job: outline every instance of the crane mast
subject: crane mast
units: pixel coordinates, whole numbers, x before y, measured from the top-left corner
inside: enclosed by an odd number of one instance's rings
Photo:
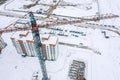
[[[48,80],[47,70],[46,69],[45,60],[42,53],[41,48],[41,42],[39,33],[39,29],[38,29],[36,21],[33,14],[32,13],[31,11],[29,14],[32,28],[31,31],[32,31],[33,39],[35,43],[35,49],[38,56],[39,61],[41,68],[43,76],[42,80]]]

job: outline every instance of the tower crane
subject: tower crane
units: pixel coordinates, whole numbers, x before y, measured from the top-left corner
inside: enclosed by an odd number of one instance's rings
[[[33,37],[33,39],[35,43],[35,49],[39,59],[39,61],[41,68],[43,76],[42,80],[49,80],[48,77],[46,69],[45,62],[41,49],[41,42],[39,32],[39,30],[37,26],[36,21],[33,14],[30,12],[29,16],[30,16],[31,23],[32,29],[31,29]]]
[[[100,17],[100,5],[99,0],[96,0],[98,10],[97,14],[98,16],[98,20]]]
[[[51,8],[46,17],[47,18],[49,18],[52,13],[54,10],[54,8],[55,10],[58,5],[62,0],[59,0],[58,3],[53,6],[51,6]]]
[[[36,5],[37,5],[40,0],[37,0],[33,3],[28,5],[24,5],[24,7],[25,9],[30,8]]]
[[[53,26],[65,25],[69,24],[73,24],[86,22],[91,21],[98,21],[98,16],[94,15],[93,15],[92,19],[91,16],[87,16],[91,18],[87,19],[89,18],[78,18],[64,17],[65,16],[61,17],[63,16],[59,17],[61,16],[57,17],[57,20],[50,21],[46,21],[41,24],[38,24],[37,27],[40,28],[45,28],[46,27],[47,28]],[[0,28],[0,34],[5,33],[7,33],[19,31],[31,30],[32,28],[28,26],[14,27],[14,25],[10,25],[9,27],[5,28]],[[100,17],[99,21],[100,20],[115,18],[120,17],[118,15],[112,14],[101,14]]]
[[[95,15],[93,18],[89,19],[79,18],[74,19],[62,17],[60,18],[59,16],[58,19],[56,21],[52,20],[54,21],[47,22],[47,21],[42,24],[39,24],[37,25],[36,21],[32,12],[29,12],[30,21],[31,23],[31,27],[24,26],[20,27],[14,27],[14,25],[6,28],[1,28],[0,30],[0,34],[5,33],[13,32],[17,31],[21,31],[30,30],[32,31],[33,39],[35,43],[35,49],[38,56],[39,61],[41,68],[43,76],[42,80],[49,80],[46,68],[45,61],[45,60],[42,53],[40,52],[42,52],[41,49],[41,44],[39,32],[39,28],[45,27],[47,28],[51,26],[65,25],[70,24],[82,23],[83,22],[94,21],[99,20],[96,18],[99,18]],[[103,13],[100,17],[100,20],[114,18],[120,17],[118,15],[110,14],[111,15],[107,14],[103,15]]]

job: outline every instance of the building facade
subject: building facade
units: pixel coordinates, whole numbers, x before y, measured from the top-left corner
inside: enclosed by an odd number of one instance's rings
[[[18,54],[20,54],[24,56],[35,57],[37,56],[35,49],[35,45],[33,44],[35,43],[32,38],[32,34],[28,32],[25,31],[21,33],[17,33],[16,31],[16,35],[15,33],[11,38],[13,44],[16,49]],[[58,38],[55,36],[50,36],[49,34],[45,34],[41,35],[40,33],[42,45],[41,50],[43,55],[46,60],[51,60],[49,61],[53,60],[53,61],[57,59],[58,53]]]
[[[0,35],[0,52],[1,54],[1,50],[7,46],[7,45],[4,41]]]
[[[77,60],[73,60],[73,62],[70,66],[69,73],[68,75],[70,79],[68,80],[86,80],[85,77],[85,70],[86,66],[85,63]]]
[[[54,36],[49,36],[48,39],[43,39],[42,42],[42,52],[45,57],[45,59],[50,60],[56,60],[58,56],[59,51],[58,50],[58,38]]]

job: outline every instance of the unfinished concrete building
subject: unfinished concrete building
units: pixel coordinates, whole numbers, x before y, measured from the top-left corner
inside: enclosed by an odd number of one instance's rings
[[[73,62],[70,66],[69,72],[68,77],[69,75],[70,80],[86,80],[85,77],[85,63],[80,61],[74,60],[73,61]]]
[[[17,53],[23,55],[32,57],[36,57],[37,55],[35,49],[34,43],[35,43],[33,40],[31,32],[27,31],[24,31],[20,32],[16,32],[11,38],[13,44],[17,51]],[[41,38],[41,41],[42,45],[41,50],[45,59],[48,60],[56,60],[58,55],[58,38],[55,36],[51,36],[48,34],[40,34]]]

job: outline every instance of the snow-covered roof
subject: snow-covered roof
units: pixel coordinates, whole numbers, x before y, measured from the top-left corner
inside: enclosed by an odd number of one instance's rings
[[[44,45],[48,45],[55,46],[58,42],[58,38],[55,36],[50,36],[48,40],[43,40],[42,43]]]
[[[31,32],[30,31],[19,31],[14,33],[13,35],[11,36],[11,38],[15,38],[16,40],[23,40],[23,41],[26,41],[26,40],[33,40],[33,38]],[[26,36],[21,36],[22,33],[24,35],[27,34]],[[29,32],[29,33],[28,33]],[[28,33],[28,34],[27,33]]]
[[[31,31],[19,31],[21,32],[17,32],[12,35],[11,38],[15,38],[13,39],[18,40],[27,41],[25,40],[29,41],[33,41],[33,37]],[[58,41],[58,38],[55,36],[50,36],[50,34],[40,34],[42,44],[45,45],[56,45]]]

